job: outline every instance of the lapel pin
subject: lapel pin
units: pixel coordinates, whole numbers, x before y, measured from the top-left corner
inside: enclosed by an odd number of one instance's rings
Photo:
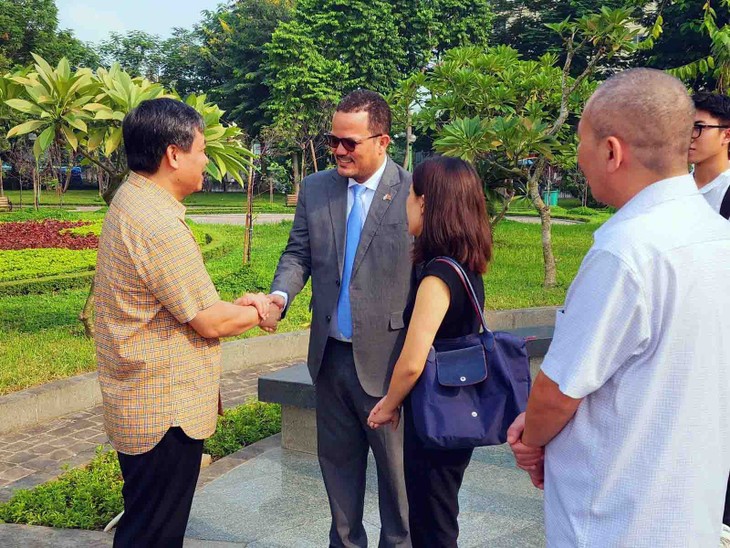
[[[392,199],[392,198],[391,194],[388,193],[383,196],[383,200],[386,201],[391,201]]]

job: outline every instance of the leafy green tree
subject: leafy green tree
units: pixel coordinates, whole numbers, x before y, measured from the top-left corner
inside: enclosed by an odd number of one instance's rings
[[[133,30],[123,34],[111,31],[109,38],[101,42],[98,49],[104,66],[109,67],[117,62],[123,70],[134,76],[142,76],[154,82],[159,81],[163,65],[162,42],[159,36],[137,30]]]
[[[406,56],[405,41],[400,34],[393,7],[395,3],[383,0],[298,0],[293,18],[302,25],[300,29],[309,35],[325,58],[341,62],[347,69],[346,85],[348,89],[363,87],[384,93],[391,91],[400,79],[399,67]]]
[[[21,86],[15,97],[4,101],[8,107],[27,116],[28,120],[10,129],[8,138],[15,138],[35,132],[40,133],[34,143],[33,152],[37,163],[54,146],[82,156],[109,174],[111,183],[103,198],[109,203],[127,173],[126,163],[119,148],[122,140],[121,122],[126,114],[144,100],[172,95],[160,85],[140,77],[134,78],[114,64],[110,70],[101,68],[94,72],[85,68],[72,72],[68,60],[62,57],[55,69],[39,56],[33,54],[36,64],[25,75],[13,75],[8,78],[12,84]],[[228,173],[243,185],[242,173],[250,166],[251,153],[241,144],[241,130],[235,125],[226,126],[221,123],[222,110],[207,101],[205,96],[189,95],[185,101],[199,111],[205,120],[206,153],[211,160],[207,167],[208,174],[219,180]],[[91,313],[93,284],[80,318],[88,336],[93,336]]]
[[[627,9],[610,10],[604,7],[600,12],[551,25],[551,29],[563,38],[565,60],[560,68],[557,54],[545,54],[536,61],[522,59],[516,50],[503,46],[481,50],[477,48],[462,48],[451,51],[426,76],[425,83],[429,98],[417,117],[420,128],[437,132],[436,149],[445,154],[458,156],[487,168],[482,170],[499,173],[506,189],[505,208],[514,194],[511,184],[516,179],[525,181],[530,199],[541,218],[545,287],[553,287],[556,282],[556,266],[552,249],[550,208],[540,197],[539,183],[548,165],[566,165],[575,159],[575,137],[569,123],[579,115],[583,104],[595,85],[592,78],[601,62],[637,48],[637,38],[641,30],[633,21]],[[584,58],[585,67],[576,77],[571,76],[572,63],[579,58]],[[535,158],[534,164],[526,162],[526,158]]]
[[[643,58],[649,66],[665,69],[691,85],[694,89],[703,88],[714,89],[726,93],[730,87],[730,0],[708,0],[704,3],[678,0],[664,8],[664,16],[667,21],[680,21],[680,25],[666,25],[666,30],[650,51],[646,52]]]
[[[399,23],[399,31],[404,40],[406,55],[399,65],[402,71],[408,73],[425,67],[435,59],[439,58],[445,51],[456,47],[473,45],[480,46],[487,45],[491,33],[493,16],[491,2],[487,0],[404,0],[392,3],[396,19]]]
[[[159,82],[169,89],[173,89],[182,96],[192,93],[202,93],[210,88],[209,83],[201,76],[200,69],[201,43],[199,35],[196,31],[180,28],[174,28],[171,37],[163,40],[160,45],[160,67]]]
[[[76,39],[70,30],[58,30],[58,11],[54,0],[0,0],[0,72],[26,65],[32,61],[31,53],[37,53],[55,63],[63,56],[67,56],[72,66],[91,66],[95,60],[93,49]]]
[[[322,132],[328,123],[333,106],[338,100],[348,73],[348,67],[342,62],[325,58],[320,52],[314,39],[309,36],[303,23],[293,20],[279,25],[266,49],[266,83],[270,90],[270,99],[265,105],[273,120],[274,134],[279,136],[280,148],[291,151],[296,194],[305,164],[307,151],[312,149],[311,140]],[[312,154],[313,162],[316,155]]]
[[[262,127],[271,124],[273,120],[264,107],[269,98],[269,88],[264,82],[266,75],[263,62],[265,53],[264,46],[269,42],[279,23],[290,20],[292,2],[285,0],[241,0],[228,5],[222,5],[215,11],[204,12],[204,19],[197,30],[201,43],[197,62],[189,65],[195,66],[200,88],[209,89],[210,97],[227,111],[226,118],[237,123],[251,136],[257,136]]]

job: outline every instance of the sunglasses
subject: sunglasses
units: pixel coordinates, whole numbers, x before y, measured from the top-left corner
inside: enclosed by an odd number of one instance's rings
[[[326,134],[325,137],[328,146],[333,149],[337,149],[341,143],[345,150],[349,152],[353,152],[357,146],[365,141],[385,135],[381,133],[374,135],[368,137],[362,141],[357,141],[353,139],[349,138],[340,138],[334,135],[330,134]]]

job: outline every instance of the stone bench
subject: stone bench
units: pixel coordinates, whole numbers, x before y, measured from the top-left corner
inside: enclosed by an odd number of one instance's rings
[[[316,454],[315,391],[306,363],[302,362],[260,377],[258,381],[258,396],[260,401],[282,404],[282,448]],[[505,330],[527,339],[527,349],[530,360],[531,375],[534,379],[550,344],[554,330],[554,326],[538,326],[536,327],[525,327]]]

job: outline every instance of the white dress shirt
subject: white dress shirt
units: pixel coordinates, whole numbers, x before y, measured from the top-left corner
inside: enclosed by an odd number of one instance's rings
[[[595,233],[595,240],[569,290],[564,310],[557,312],[554,338],[541,370],[558,385],[562,394],[582,400],[574,417],[546,447],[544,505],[547,547],[653,547],[713,548],[718,545],[730,459],[730,249],[730,223],[715,214],[697,190],[691,175],[659,181],[640,192]]]
[[[719,213],[724,196],[730,186],[730,169],[717,176],[713,181],[702,187],[699,191],[705,198],[715,211]]]
[[[368,179],[364,183],[359,183],[350,177],[348,180],[347,203],[346,220],[349,215],[354,203],[354,193],[351,189],[354,185],[363,184],[367,188],[360,197],[364,213],[363,218],[363,227],[367,217],[377,189],[384,173],[387,163],[387,156],[380,168]],[[351,340],[343,336],[339,331],[338,324],[337,305],[335,305],[334,310],[331,315],[329,336],[345,342],[351,342]],[[282,296],[285,301],[285,308],[288,304],[289,297],[284,291],[275,291],[272,293]],[[342,276],[342,272],[340,269],[340,280]]]

